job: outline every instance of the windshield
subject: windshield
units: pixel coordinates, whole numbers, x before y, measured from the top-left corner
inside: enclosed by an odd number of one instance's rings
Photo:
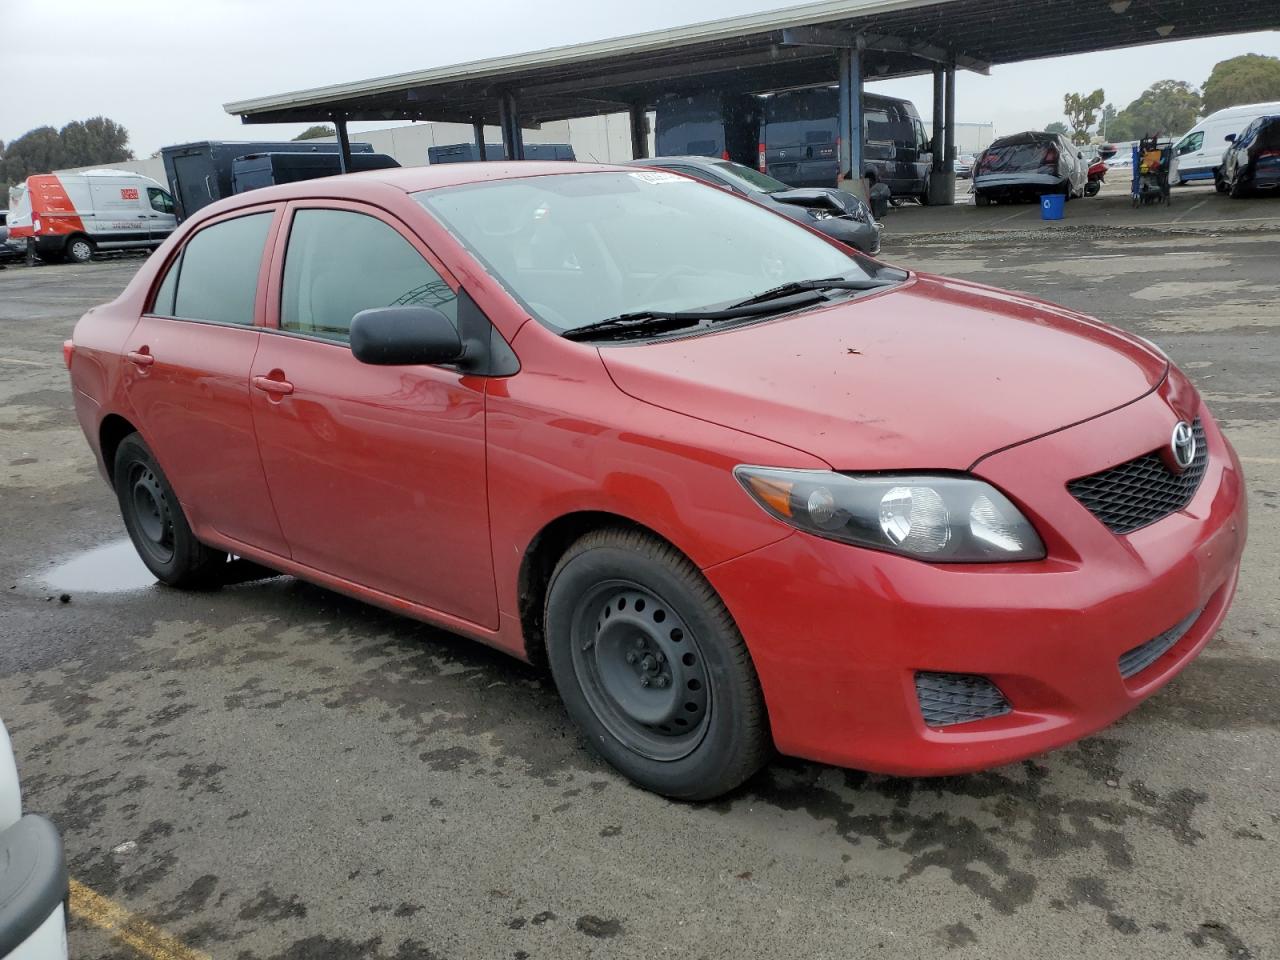
[[[779,180],[744,165],[728,161],[720,161],[713,164],[727,175],[745,184],[751,189],[768,193],[787,191],[791,189],[788,185]]]
[[[648,310],[687,311],[740,300],[793,281],[828,277],[867,278],[859,258],[757,205],[676,174],[645,170],[554,175],[473,184],[416,193],[414,198],[448,227],[533,316],[559,332],[618,315]]]

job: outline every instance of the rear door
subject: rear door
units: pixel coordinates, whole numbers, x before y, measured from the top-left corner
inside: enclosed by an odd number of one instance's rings
[[[362,309],[395,305],[423,305],[438,308],[457,323],[457,281],[409,229],[378,209],[338,201],[307,201],[289,205],[290,225],[277,244],[269,300],[272,317],[252,366],[253,414],[263,463],[281,525],[295,561],[329,574],[491,629],[499,624],[490,540],[485,463],[485,379],[442,366],[373,366],[357,362],[347,345],[351,318]]]
[[[125,391],[139,419],[140,430],[165,471],[198,535],[216,534],[286,557],[288,553],[270,499],[258,451],[250,405],[249,370],[259,343],[266,283],[265,251],[274,229],[276,205],[237,211],[200,227],[169,262],[143,316],[125,342]]]

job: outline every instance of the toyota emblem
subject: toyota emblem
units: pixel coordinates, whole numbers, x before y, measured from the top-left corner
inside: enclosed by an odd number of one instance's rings
[[[1170,445],[1173,460],[1180,473],[1190,467],[1194,461],[1197,453],[1197,441],[1191,425],[1185,421],[1178,421],[1173,430]]]

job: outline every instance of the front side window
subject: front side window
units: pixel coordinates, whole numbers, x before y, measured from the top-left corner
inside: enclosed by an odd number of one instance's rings
[[[457,296],[443,278],[399,232],[375,217],[345,210],[305,209],[295,212],[286,251],[280,318],[281,329],[315,337],[347,342],[353,315],[365,309],[401,305],[428,306],[441,310],[457,326]]]
[[[624,313],[647,310],[693,310],[736,301],[792,281],[817,278],[869,276],[855,256],[752,202],[664,171],[641,170],[529,177],[424,191],[413,195],[455,235],[533,316],[558,332]]]
[[[265,242],[273,216],[270,211],[222,221],[201,229],[192,236],[164,279],[152,311],[177,318],[246,326],[254,323],[254,307]],[[171,310],[167,298],[171,289],[173,294]]]
[[[1189,135],[1180,142],[1177,147],[1177,154],[1182,155],[1200,150],[1203,144],[1204,136],[1203,131],[1198,131]]]
[[[168,192],[158,188],[154,188],[148,187],[147,191],[150,204],[153,209],[160,213],[171,214],[175,211],[172,197]]]

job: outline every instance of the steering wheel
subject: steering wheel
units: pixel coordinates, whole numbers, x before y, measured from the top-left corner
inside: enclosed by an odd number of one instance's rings
[[[690,264],[680,263],[661,273],[646,284],[638,299],[645,302],[664,285],[680,275],[700,276],[701,272]]]

